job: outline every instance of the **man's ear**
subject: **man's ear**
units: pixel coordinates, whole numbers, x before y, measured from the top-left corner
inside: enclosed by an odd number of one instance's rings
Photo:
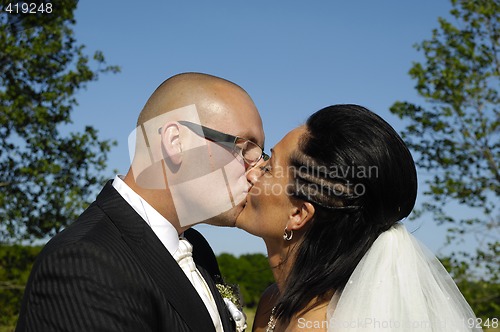
[[[180,135],[180,127],[179,123],[175,122],[168,122],[161,127],[160,132],[161,136],[162,148],[166,155],[165,157],[169,159],[171,163],[175,165],[179,165],[182,161],[182,147]]]
[[[310,202],[302,201],[299,205],[295,205],[290,211],[289,220],[287,224],[287,229],[296,231],[301,229],[308,224],[308,222],[312,220],[315,210],[314,206]]]

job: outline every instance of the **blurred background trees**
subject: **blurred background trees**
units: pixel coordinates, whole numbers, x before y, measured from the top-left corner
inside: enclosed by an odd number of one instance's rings
[[[223,253],[217,257],[220,269],[226,283],[231,284],[238,284],[244,301],[244,305],[248,307],[256,307],[262,293],[268,286],[274,282],[273,275],[268,262],[267,256],[260,254],[248,254],[237,257],[227,253]]]
[[[22,5],[22,1],[3,1],[0,13],[0,120],[0,243],[51,237],[77,217],[88,204],[96,190],[100,188],[104,179],[101,171],[106,168],[107,154],[114,142],[98,139],[98,132],[91,126],[86,126],[83,131],[70,132],[71,112],[77,103],[75,94],[89,82],[97,80],[101,73],[119,71],[118,67],[106,65],[103,53],[96,51],[91,60],[84,52],[84,46],[77,43],[73,35],[74,13],[77,4],[77,0],[60,0],[51,4],[51,13],[39,12],[35,14],[16,13],[14,4]],[[43,4],[50,1],[40,1],[37,10],[46,10]],[[7,12],[9,3],[11,12]]]
[[[499,107],[500,45],[500,3],[496,0],[453,0],[452,22],[439,18],[439,27],[434,30],[430,38],[415,46],[424,56],[424,61],[413,64],[408,74],[417,82],[415,88],[424,101],[421,105],[398,101],[389,109],[408,124],[401,134],[415,155],[418,168],[428,173],[424,195],[428,198],[416,213],[415,218],[430,214],[433,220],[447,227],[447,240],[451,253],[441,258],[459,285],[478,315],[485,317],[500,317],[500,311],[500,207],[500,111]]]
[[[94,197],[96,190],[100,189],[104,180],[102,172],[106,167],[107,154],[114,143],[106,140],[99,140],[97,131],[90,125],[79,131],[71,131],[71,112],[77,104],[75,95],[90,82],[98,79],[99,74],[118,71],[119,67],[106,65],[103,54],[97,50],[90,59],[84,52],[85,47],[76,42],[72,29],[75,23],[74,12],[77,0],[59,0],[51,4],[52,13],[25,14],[6,11],[8,4],[22,6],[22,1],[0,1],[0,212],[0,331],[11,330],[16,323],[23,293],[32,265],[41,247],[21,246],[37,239],[47,239],[61,230],[79,215]],[[38,1],[42,10],[47,9],[42,5],[50,1]]]

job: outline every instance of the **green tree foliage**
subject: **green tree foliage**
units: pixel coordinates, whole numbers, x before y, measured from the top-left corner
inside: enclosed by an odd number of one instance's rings
[[[415,216],[419,216],[425,211],[430,211],[435,220],[448,226],[448,243],[460,244],[466,236],[477,240],[477,252],[472,254],[456,250],[446,261],[457,282],[466,288],[473,284],[484,291],[471,292],[462,289],[472,304],[499,299],[499,237],[500,213],[498,205],[500,194],[500,130],[499,95],[498,91],[500,74],[499,45],[500,28],[499,21],[500,4],[498,0],[452,0],[451,21],[439,17],[439,28],[433,30],[431,38],[417,45],[417,50],[422,52],[426,59],[421,63],[414,63],[409,73],[416,82],[416,91],[426,100],[423,106],[405,102],[395,102],[390,111],[409,122],[402,134],[411,149],[416,152],[416,161],[421,170],[430,172],[433,176],[426,181],[428,190],[424,193],[430,198]],[[453,211],[457,205],[469,208],[469,213],[458,215]],[[489,308],[498,316],[500,312],[498,306]]]
[[[16,245],[12,246],[4,245],[0,245],[0,327],[11,327],[15,326],[18,316],[25,285],[26,284],[34,261],[42,247],[22,246]]]
[[[40,238],[54,235],[76,217],[88,203],[88,199],[105,180],[98,173],[106,168],[107,154],[114,142],[98,139],[96,130],[89,125],[82,132],[69,132],[70,114],[77,102],[74,95],[89,82],[97,80],[99,74],[119,71],[118,67],[106,65],[103,53],[96,51],[92,61],[84,52],[84,46],[76,42],[72,28],[75,23],[74,14],[77,0],[64,0],[52,1],[52,13],[24,14],[6,13],[7,3],[22,3],[18,1],[1,1],[0,5],[0,225],[0,242]]]
[[[488,281],[482,279],[476,280],[470,277],[469,264],[463,261],[458,261],[448,257],[442,259],[442,262],[448,271],[453,275],[458,286],[477,316],[482,318],[484,322],[488,318],[493,319],[491,318],[499,317],[500,309],[500,283],[496,282]]]
[[[250,307],[254,307],[257,305],[261,295],[268,286],[274,282],[274,279],[266,256],[262,254],[248,254],[237,257],[227,253],[223,253],[217,257],[220,269],[225,282],[229,284],[238,284],[243,300],[245,306]]]

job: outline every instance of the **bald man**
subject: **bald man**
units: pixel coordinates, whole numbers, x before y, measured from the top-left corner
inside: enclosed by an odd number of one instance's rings
[[[243,206],[248,188],[245,172],[259,162],[263,156],[264,136],[261,119],[252,100],[242,88],[226,80],[205,74],[186,73],[171,77],[160,85],[150,97],[139,116],[135,133],[135,153],[128,173],[108,182],[94,202],[72,225],[49,241],[35,262],[26,288],[16,331],[235,331],[235,324],[215,286],[215,278],[220,274],[213,252],[203,237],[190,227],[200,222],[223,226],[233,226],[236,218]],[[191,244],[196,265],[188,263]]]

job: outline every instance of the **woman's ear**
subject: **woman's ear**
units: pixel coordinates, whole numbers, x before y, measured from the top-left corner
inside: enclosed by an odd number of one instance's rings
[[[169,159],[171,163],[175,165],[179,165],[182,161],[182,145],[181,143],[179,123],[175,122],[169,122],[164,125],[160,130],[162,146],[162,150],[164,151],[166,155],[165,157]]]
[[[290,230],[299,230],[301,229],[311,221],[313,217],[315,212],[315,208],[310,202],[302,201],[302,203],[293,207],[289,216],[289,220],[286,227]]]

